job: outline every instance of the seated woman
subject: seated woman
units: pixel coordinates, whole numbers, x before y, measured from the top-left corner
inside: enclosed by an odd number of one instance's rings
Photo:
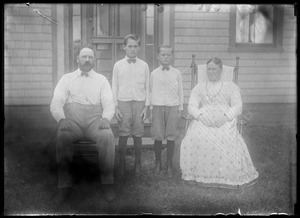
[[[241,114],[242,110],[242,103],[239,88],[236,84],[222,80],[222,61],[218,58],[213,58],[207,62],[207,75],[208,81],[198,83],[192,90],[189,102],[188,109],[189,114],[194,118],[189,127],[181,145],[180,156],[180,166],[182,173],[182,179],[189,181],[195,181],[202,185],[215,187],[236,188],[253,184],[258,177],[258,173],[253,165],[247,146],[238,131],[236,124],[237,116]]]

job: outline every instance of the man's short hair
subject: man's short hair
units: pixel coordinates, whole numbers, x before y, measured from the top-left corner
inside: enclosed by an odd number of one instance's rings
[[[94,54],[95,57],[95,52],[92,47],[91,45],[84,45],[80,46],[80,47],[77,52],[77,56],[79,56],[81,50],[85,48],[88,48],[92,50]]]
[[[124,45],[126,46],[129,38],[130,39],[131,39],[138,42],[139,47],[140,45],[140,37],[138,35],[134,34],[130,34],[124,37]]]

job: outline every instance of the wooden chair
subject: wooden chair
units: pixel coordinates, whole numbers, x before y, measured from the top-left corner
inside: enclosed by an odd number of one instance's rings
[[[191,89],[193,89],[196,84],[200,81],[206,80],[207,76],[206,71],[206,64],[202,65],[197,65],[195,61],[195,55],[192,55],[191,72]],[[238,84],[239,63],[239,57],[236,57],[236,63],[235,67],[234,67],[223,65],[223,77],[222,79],[226,81],[233,81],[237,86]],[[248,111],[243,111],[243,112],[237,119],[237,127],[240,134],[242,134],[243,126],[249,123],[249,119],[250,121],[252,114]],[[185,126],[185,133],[186,133],[188,126],[193,118],[189,115],[186,115],[184,118],[186,123]]]
[[[96,142],[93,141],[85,138],[83,138],[74,142],[73,143],[74,149],[73,162],[76,163],[80,163],[97,164],[98,162],[98,152],[96,146]],[[116,129],[118,126],[118,124],[116,120],[110,123],[110,124],[115,136],[117,133],[113,130]]]
[[[94,165],[98,164],[98,153],[95,142],[84,138],[81,139],[74,142],[73,143],[74,149],[73,158],[73,162],[75,165],[79,165],[84,164]],[[56,151],[56,133],[53,137],[53,138],[45,150],[44,153],[49,155],[51,157],[50,161],[56,164],[55,149]]]
[[[74,162],[77,163],[81,162],[91,164],[97,164],[98,162],[98,152],[96,147],[96,143],[93,141],[83,138],[73,143],[74,147],[74,152],[73,159],[74,157]]]

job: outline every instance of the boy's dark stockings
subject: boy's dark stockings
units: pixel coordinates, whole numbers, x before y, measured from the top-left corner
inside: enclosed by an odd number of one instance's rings
[[[166,168],[166,172],[169,177],[173,177],[174,173],[173,164],[172,162],[173,158],[175,144],[175,141],[171,140],[167,140],[167,157]]]
[[[140,137],[133,136],[134,144],[135,159],[134,166],[134,172],[136,176],[139,176],[141,173],[141,150],[142,142],[142,138]]]
[[[126,152],[128,136],[120,136],[119,139],[119,172],[120,176],[124,176],[126,171]]]
[[[154,144],[155,160],[156,160],[155,165],[154,174],[156,175],[160,175],[162,170],[161,158],[162,146],[162,141],[155,140]]]

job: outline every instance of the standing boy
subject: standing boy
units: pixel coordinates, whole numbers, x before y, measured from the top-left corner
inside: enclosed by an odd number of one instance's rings
[[[134,170],[135,174],[139,174],[141,170],[141,155],[142,137],[144,133],[144,121],[146,118],[148,107],[150,105],[149,96],[149,68],[148,64],[137,57],[140,47],[140,38],[134,34],[129,34],[124,39],[124,49],[126,52],[126,57],[123,59],[115,63],[113,70],[112,87],[116,109],[115,115],[118,121],[119,127],[119,171],[121,175],[125,175],[126,157],[126,152],[127,140],[130,135],[132,135],[134,142],[134,149],[135,155]]]
[[[174,150],[175,140],[178,136],[178,125],[179,119],[182,115],[183,111],[183,94],[182,79],[180,71],[171,66],[173,58],[173,50],[171,46],[167,45],[163,45],[159,47],[157,59],[158,58],[160,66],[151,72],[150,81],[151,102],[150,111],[150,120],[152,120],[151,133],[154,143],[154,147],[156,162],[154,171],[155,175],[159,175],[162,169],[161,160],[162,140],[167,139],[167,157],[166,170],[168,176],[173,176],[173,170],[172,161]]]

